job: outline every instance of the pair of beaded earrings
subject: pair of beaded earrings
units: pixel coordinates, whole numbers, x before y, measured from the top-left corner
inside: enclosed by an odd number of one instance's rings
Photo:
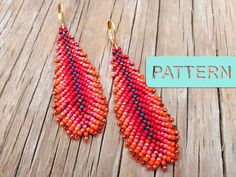
[[[165,172],[167,169],[167,164],[173,164],[179,157],[179,148],[177,142],[179,138],[179,134],[174,125],[172,125],[173,119],[168,113],[161,100],[161,98],[155,95],[155,89],[147,87],[144,77],[129,59],[128,55],[122,53],[122,49],[118,45],[116,41],[116,34],[114,25],[110,19],[108,22],[108,35],[113,45],[112,53],[113,55],[112,62],[112,66],[114,82],[115,107],[116,117],[118,120],[118,125],[121,127],[120,132],[125,141],[126,145],[134,158],[149,169],[156,170],[160,165]],[[58,15],[60,24],[58,32],[57,45],[57,55],[55,61],[56,65],[53,86],[54,105],[56,120],[60,125],[72,139],[79,140],[82,136],[85,142],[89,140],[89,135],[95,135],[102,130],[105,124],[108,111],[108,103],[105,96],[103,96],[102,86],[99,79],[99,75],[84,51],[69,33],[68,28],[65,26],[63,18],[63,6],[59,2],[58,9]]]

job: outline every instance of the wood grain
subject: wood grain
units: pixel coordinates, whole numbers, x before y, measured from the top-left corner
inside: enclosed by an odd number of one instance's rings
[[[188,56],[201,55],[214,56],[219,55],[234,56],[236,52],[236,0],[179,0],[175,1],[169,0],[105,0],[63,0],[66,24],[87,53],[100,74],[102,85],[109,102],[109,112],[105,129],[101,134],[93,138],[86,144],[82,141],[71,141],[57,125],[51,108],[52,102],[51,91],[54,72],[55,42],[58,27],[57,16],[57,0],[1,0],[0,5],[0,160],[0,177],[7,177],[43,177],[47,176],[80,177],[90,176],[99,177],[121,177],[125,176],[134,177],[147,177],[174,176],[178,177],[197,176],[208,177],[212,176],[223,177],[236,177],[236,168],[234,164],[236,160],[236,110],[236,89],[189,89],[185,88],[177,89],[158,89],[168,110],[173,116],[180,133],[181,159],[164,174],[159,168],[156,172],[149,171],[142,167],[133,160],[127,150],[123,145],[113,110],[114,102],[112,93],[113,83],[111,76],[111,45],[106,35],[106,21],[111,18],[117,27],[118,42],[136,65],[140,67],[140,72],[145,75],[145,61],[147,56],[154,55],[173,55]]]

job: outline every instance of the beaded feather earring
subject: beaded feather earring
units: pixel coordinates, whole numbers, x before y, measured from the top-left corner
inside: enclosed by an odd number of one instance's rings
[[[63,18],[63,7],[61,3],[58,4],[58,15],[60,24],[59,28],[57,42],[58,43],[57,50],[57,55],[55,61],[56,65],[53,85],[54,89],[53,88],[54,103],[53,108],[55,109],[54,114],[57,115],[56,121],[62,126],[68,135],[73,139],[79,140],[78,139],[83,136],[86,143],[89,140],[89,135],[95,135],[103,129],[108,111],[108,107],[106,99],[103,95],[102,88],[97,71],[87,57],[87,55],[75,40],[73,36],[69,34],[68,28],[65,26]]]
[[[117,45],[115,27],[111,20],[108,21],[108,35],[113,45],[112,53],[113,55],[112,62],[112,66],[114,81],[115,109],[114,107],[118,121],[118,125],[121,127],[120,132],[125,140],[125,144],[135,159],[150,170],[156,170],[160,165],[165,172],[167,169],[167,164],[173,164],[179,157],[179,147],[177,143],[179,138],[179,134],[174,125],[172,125],[173,119],[168,113],[161,100],[161,98],[154,94],[156,90],[148,87],[147,87],[144,76],[139,73],[139,69],[134,66],[134,63],[129,60],[129,56],[122,53],[122,49]]]

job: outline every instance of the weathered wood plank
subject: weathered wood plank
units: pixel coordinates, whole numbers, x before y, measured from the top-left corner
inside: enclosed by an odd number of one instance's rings
[[[42,2],[38,2],[33,4],[35,5],[30,10],[25,12],[24,16],[26,16],[24,22],[20,19],[16,20],[11,30],[7,30],[2,33],[1,36],[2,39],[6,39],[6,41],[1,40],[0,42],[1,50],[0,57],[2,61],[0,67],[0,76],[1,74],[0,87],[1,102],[0,109],[5,121],[2,121],[2,127],[0,131],[0,144],[2,144],[5,138],[5,134],[9,126],[6,126],[12,121],[13,115],[13,109],[18,107],[24,91],[25,91],[25,88],[21,89],[18,89],[18,94],[16,89],[11,89],[20,83],[21,76],[24,71],[24,69],[28,62],[29,57],[31,53],[32,47],[34,43],[38,36],[38,32],[40,31],[40,25],[42,25],[45,16],[48,9],[50,5],[50,2],[44,4],[44,8],[42,8],[42,16],[35,16],[28,15],[38,11],[42,5]],[[28,6],[23,6],[22,11],[27,7]],[[21,24],[25,28],[20,28]],[[23,80],[25,83],[30,81]],[[35,24],[34,29],[31,28]],[[22,12],[17,15],[22,15]],[[27,84],[24,85],[26,88]]]
[[[236,103],[235,105],[236,95],[236,90],[234,89],[222,89],[220,92],[220,96],[221,116],[221,122],[222,142],[222,146],[224,165],[224,173],[226,177],[232,177],[236,175],[236,171],[234,163],[236,159],[236,152],[235,148],[236,144],[236,136],[235,138],[236,130],[236,118],[235,120],[236,114],[235,109]]]
[[[221,155],[221,143],[220,139],[221,135],[220,130],[220,121],[218,100],[217,89],[189,89],[188,98],[188,119],[187,124],[188,124],[186,152],[185,167],[186,171],[182,171],[183,176],[223,176],[223,161]],[[193,27],[194,55],[205,55],[203,56],[212,55],[216,55],[215,35],[214,26],[214,15],[212,12],[212,5],[211,1],[199,0],[201,1],[193,1],[192,7],[193,13],[193,17],[192,21]]]
[[[236,175],[236,169],[233,164],[236,159],[235,151],[236,141],[235,136],[233,136],[236,132],[236,124],[235,119],[236,115],[235,111],[236,89],[219,89],[218,91],[220,111],[221,140],[222,147],[223,169],[224,176],[228,177],[232,177]],[[236,28],[236,19],[231,17],[236,15],[235,8],[236,10],[236,5],[235,1],[226,1],[218,0],[213,2],[213,8],[215,19],[216,42],[217,52],[218,55],[236,55],[236,46],[235,42],[236,36],[234,32]]]
[[[51,2],[45,3],[43,8],[42,6],[42,2],[38,3],[34,3],[35,7],[30,9],[33,11],[41,7],[42,15],[31,17],[31,11],[24,11],[28,6],[22,6],[22,12],[18,13],[28,17],[29,26],[33,21],[38,22],[38,25],[35,26],[37,30],[32,30],[32,27],[29,27],[28,39],[25,43],[26,48],[21,49],[20,54],[14,55],[10,58],[6,54],[6,59],[10,67],[5,66],[6,72],[8,68],[12,67],[11,62],[12,61],[16,60],[16,67],[13,66],[12,70],[7,80],[6,85],[1,98],[1,108],[4,106],[2,110],[3,119],[1,120],[6,127],[1,128],[3,140],[1,143],[1,165],[1,172],[7,176],[11,176],[16,175],[19,163],[22,159],[23,150],[26,146],[26,142],[32,132],[29,131],[37,125],[35,131],[40,133],[40,125],[42,125],[44,120],[44,114],[48,108],[49,99],[44,99],[43,105],[39,105],[43,94],[51,91],[43,87],[44,83],[50,84],[50,81],[46,76],[43,85],[39,84],[40,78],[43,76],[42,73],[46,65],[45,64],[48,55],[52,49],[52,46],[50,49],[50,42],[54,43],[54,37],[49,35],[44,39],[47,45],[46,45],[41,42],[37,45],[35,42],[39,36],[37,35],[41,29],[37,26],[43,23],[47,12],[51,5]],[[15,29],[14,33],[19,35],[25,31],[27,33],[28,27],[26,23],[25,24],[26,29],[21,28],[17,34],[17,29],[22,21],[21,19],[16,20],[12,28]],[[8,50],[19,52],[11,44],[13,39],[10,38]],[[36,59],[39,51],[44,59],[45,60]],[[14,42],[19,42],[25,37],[23,34],[21,39],[20,37]],[[37,136],[31,143],[36,144],[37,138]],[[33,50],[36,45],[39,49],[37,51]],[[42,116],[43,118],[36,120],[37,116]],[[43,109],[38,113],[38,107]],[[51,37],[53,38],[49,41],[46,40]],[[34,6],[31,3],[27,5]],[[29,149],[31,152],[35,149]],[[12,31],[10,34],[14,36]]]

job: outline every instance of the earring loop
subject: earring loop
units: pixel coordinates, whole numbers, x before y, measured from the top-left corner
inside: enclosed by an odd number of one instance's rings
[[[115,48],[119,48],[118,47],[116,39],[116,31],[114,23],[110,20],[109,19],[107,23],[108,31],[107,29],[108,36],[112,43]]]
[[[59,2],[58,7],[58,15],[59,23],[64,29],[64,23],[63,10],[63,6],[61,2]]]

